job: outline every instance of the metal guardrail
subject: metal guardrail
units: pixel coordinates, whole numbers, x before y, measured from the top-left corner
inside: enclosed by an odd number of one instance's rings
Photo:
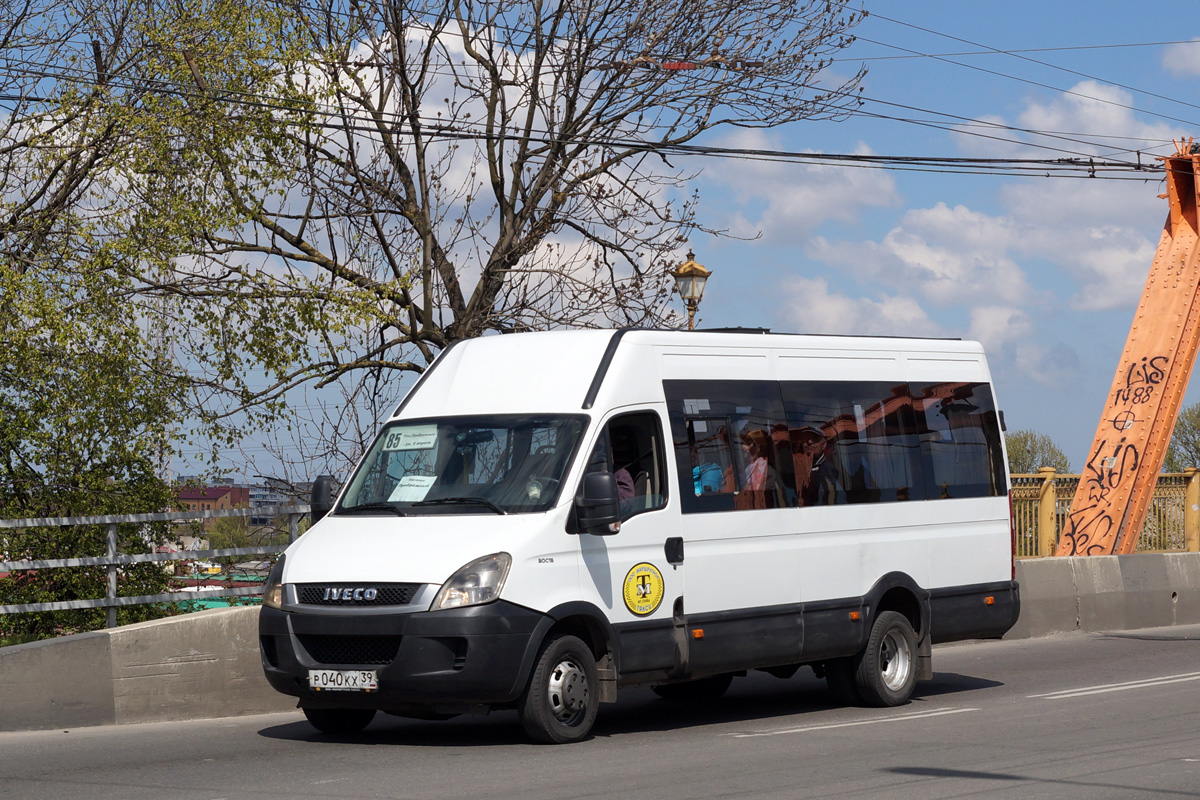
[[[122,606],[218,597],[249,596],[261,594],[260,587],[226,587],[182,593],[177,592],[122,597],[117,595],[118,573],[121,566],[127,564],[230,557],[248,555],[277,555],[283,548],[277,545],[184,551],[168,553],[119,554],[117,546],[117,526],[121,524],[144,524],[154,522],[184,522],[217,518],[240,517],[286,516],[288,520],[289,543],[298,537],[300,518],[310,510],[309,505],[299,505],[184,512],[167,512],[143,514],[17,519],[0,519],[0,530],[42,527],[69,527],[87,525],[106,525],[106,556],[12,561],[0,561],[0,571],[34,570],[92,566],[106,566],[107,585],[105,598],[35,603],[0,605],[0,614],[26,613],[95,608],[107,608],[106,627],[116,627],[116,609]]]

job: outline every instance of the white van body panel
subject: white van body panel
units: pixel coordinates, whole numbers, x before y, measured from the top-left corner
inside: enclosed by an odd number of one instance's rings
[[[583,398],[596,373],[596,367],[611,339],[611,331],[579,331],[489,336],[460,343],[448,350],[416,391],[406,398],[402,418],[438,417],[477,414],[497,414],[546,412],[580,414]]]
[[[594,330],[485,336],[450,346],[421,378],[387,423],[405,443],[430,431],[478,431],[504,415],[518,420],[509,431],[569,420],[574,444],[562,462],[557,489],[542,495],[536,514],[518,503],[499,514],[478,497],[435,496],[428,502],[383,493],[384,500],[341,507],[358,475],[391,475],[389,463],[371,474],[362,463],[333,510],[287,550],[279,579],[285,584],[348,587],[400,582],[427,586],[404,609],[306,605],[293,599],[262,611],[260,629],[266,678],[306,708],[377,708],[396,713],[459,713],[480,708],[514,708],[525,697],[534,663],[554,636],[585,640],[602,670],[605,700],[614,699],[617,685],[670,684],[744,671],[811,664],[821,670],[863,652],[873,617],[886,609],[910,618],[924,655],[942,627],[944,641],[1003,634],[1019,612],[1003,448],[997,419],[988,422],[989,479],[985,488],[957,459],[976,442],[959,437],[957,400],[988,395],[986,412],[996,417],[986,358],[978,343],[940,340],[641,330]],[[812,414],[787,412],[789,385],[798,397],[818,382],[883,386],[869,425],[854,398],[852,412],[828,414],[830,452],[849,453],[835,505],[804,503],[800,479],[763,506],[745,504],[752,460],[724,459],[724,478],[742,488],[700,487],[699,439],[705,388],[711,384],[715,404],[737,408],[719,386],[774,386],[785,418],[774,430],[797,457]],[[612,465],[622,424],[658,443],[637,455],[642,506],[623,507],[617,532],[580,526],[584,482],[598,459]],[[429,610],[431,598],[462,566],[498,552],[512,557],[500,596],[450,609]],[[378,694],[316,693],[306,684],[310,670],[361,667],[378,670]],[[477,439],[446,438],[463,482],[481,495],[507,485],[504,477],[468,478],[493,434]],[[897,406],[946,421],[926,424],[919,447],[898,443],[889,427]],[[751,446],[746,427],[708,423],[707,442],[722,440],[736,457]],[[656,605],[637,608],[628,598],[647,566],[658,576]],[[938,495],[923,469],[892,465],[893,452],[929,468],[963,493]],[[849,478],[914,475],[909,484],[862,483],[872,494],[850,495]],[[774,451],[775,463],[807,478],[810,467]],[[507,464],[519,434],[510,432],[496,462]],[[393,457],[422,447],[381,444],[372,446]],[[541,455],[527,433],[521,464]],[[659,491],[645,491],[645,465],[660,479]],[[380,656],[367,645],[383,639],[392,649]],[[378,660],[342,663],[367,649]],[[878,422],[883,431],[875,442],[865,433]],[[615,484],[618,470],[610,465],[601,471]],[[443,473],[427,472],[427,489]],[[611,496],[598,501],[616,510]]]

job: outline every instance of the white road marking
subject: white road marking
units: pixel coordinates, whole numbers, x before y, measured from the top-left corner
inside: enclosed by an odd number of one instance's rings
[[[723,734],[735,738],[750,738],[809,732],[890,722],[916,720],[981,710],[977,708],[949,708],[939,710],[916,712],[847,722],[812,725],[758,732]]]
[[[1150,687],[1200,680],[1200,672],[1176,675],[1112,684],[1083,687],[1027,696],[1030,699],[1061,699]]]

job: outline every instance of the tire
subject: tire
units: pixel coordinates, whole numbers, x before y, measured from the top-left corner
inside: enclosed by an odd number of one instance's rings
[[[909,701],[916,683],[918,653],[916,636],[908,619],[898,612],[884,611],[877,617],[872,627],[866,647],[856,658],[854,682],[865,704],[876,707],[887,707],[903,705]]]
[[[856,663],[854,658],[846,657],[831,660],[825,663],[825,676],[828,687],[835,701],[840,705],[859,706],[864,705],[863,697],[859,693],[855,677]]]
[[[519,703],[518,712],[525,731],[534,741],[550,744],[575,742],[587,737],[595,721],[599,704],[599,685],[597,668],[591,649],[575,636],[558,636],[547,641],[537,661],[528,686]]]
[[[733,674],[721,674],[713,676],[680,683],[666,684],[652,687],[652,691],[662,699],[674,702],[700,702],[714,700],[723,695],[731,685],[733,678]]]
[[[303,712],[308,720],[315,728],[323,733],[336,735],[357,733],[363,730],[372,720],[376,713],[376,709],[340,709],[304,708]]]

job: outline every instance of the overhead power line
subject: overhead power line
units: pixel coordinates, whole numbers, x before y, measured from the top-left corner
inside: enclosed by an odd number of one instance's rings
[[[921,124],[1062,153],[1064,157],[1037,159],[999,158],[962,158],[935,156],[881,156],[869,154],[836,154],[667,143],[616,137],[599,138],[563,137],[548,130],[487,132],[480,124],[445,125],[430,117],[420,133],[427,138],[467,141],[530,141],[543,144],[570,144],[638,150],[665,155],[687,155],[799,163],[812,163],[911,171],[1056,177],[1098,177],[1146,180],[1147,174],[1162,169],[1155,165],[1098,158],[1075,149],[1059,148],[968,131],[942,124],[858,110],[854,113],[912,124]],[[159,81],[151,90],[195,99],[266,108],[270,110],[293,113],[303,110],[248,92],[203,95],[190,87]],[[378,118],[328,107],[322,112],[334,120],[317,124],[332,130],[378,133]],[[870,102],[942,117],[966,124],[1059,138],[1078,144],[1078,140],[1064,135],[1018,128],[867,97]],[[90,75],[73,74],[68,70],[52,71],[47,64],[30,71],[31,76],[90,84]],[[811,91],[821,88],[793,82],[795,87]],[[399,115],[388,112],[383,115],[401,123]],[[111,79],[110,86],[133,87]],[[1144,173],[1140,176],[1118,175],[1114,173]]]
[[[1014,48],[1002,49],[990,48],[977,50],[937,53],[908,53],[892,55],[858,57],[852,58],[831,58],[832,62],[852,62],[946,58],[982,55],[1016,55],[1030,53],[1067,52],[1127,48],[1158,47],[1173,45],[1200,45],[1200,40],[1190,39],[1154,42],[1067,46],[1036,48]],[[871,16],[886,19],[883,15],[872,12]]]
[[[1006,55],[1026,62],[1086,79],[1118,87],[1135,93],[1200,110],[1200,105],[1175,97],[1169,96],[1084,72],[1064,67],[1024,55],[1023,51],[998,49],[985,44],[879,14],[871,14],[872,17],[897,25],[984,49],[982,53]],[[1193,126],[1197,123],[1074,91],[1046,85],[1010,74],[987,70],[982,70],[992,74],[1090,100],[1123,108]],[[904,50],[912,54],[924,57],[930,57],[970,69],[983,69],[975,66],[951,60],[946,57],[920,53],[895,45],[862,39],[883,46]],[[1200,44],[1194,41],[1181,43]]]

